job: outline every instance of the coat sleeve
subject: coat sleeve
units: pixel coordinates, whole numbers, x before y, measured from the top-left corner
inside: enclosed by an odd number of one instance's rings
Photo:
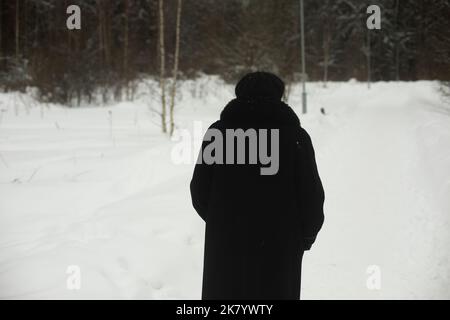
[[[197,160],[194,170],[193,176],[190,185],[190,190],[192,203],[194,208],[201,218],[206,222],[207,211],[213,170],[213,165],[207,164],[200,160],[207,142],[203,141]],[[216,126],[214,123],[210,128],[210,129]]]
[[[298,158],[297,165],[297,178],[299,182],[299,206],[301,210],[301,215],[304,249],[309,250],[314,242],[318,233],[323,225],[324,219],[323,205],[325,196],[322,183],[319,175],[315,158],[315,154],[311,139],[308,133],[302,128],[300,128],[299,135],[299,139],[297,142],[297,154]]]

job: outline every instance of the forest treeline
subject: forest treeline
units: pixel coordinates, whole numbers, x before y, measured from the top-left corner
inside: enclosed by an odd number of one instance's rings
[[[299,0],[150,0],[0,0],[0,86],[2,90],[23,90],[29,86],[36,87],[42,100],[71,104],[84,99],[91,100],[100,91],[103,100],[132,98],[137,81],[148,76],[174,78],[173,67],[176,59],[179,63],[175,73],[179,78],[195,78],[202,74],[217,74],[227,81],[234,81],[245,72],[257,69],[271,71],[281,75],[287,82],[299,80],[300,74],[300,43]],[[372,81],[387,80],[450,79],[450,0],[305,0],[305,34],[307,73],[309,80],[332,81],[354,79],[364,81],[368,78],[369,64]],[[368,30],[366,26],[367,6],[376,3],[381,9],[381,30]],[[74,4],[81,8],[81,30],[70,30],[66,27],[67,7]],[[179,44],[179,58],[175,58],[177,33],[177,13],[180,13]],[[176,10],[182,2],[182,11]]]

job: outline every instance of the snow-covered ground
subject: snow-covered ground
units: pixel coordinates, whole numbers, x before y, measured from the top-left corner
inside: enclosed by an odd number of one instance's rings
[[[190,163],[179,164],[180,140],[173,141],[160,133],[158,116],[149,110],[157,107],[157,102],[144,96],[135,101],[103,107],[65,108],[34,103],[31,97],[8,93],[0,96],[0,299],[58,298],[69,299],[89,298],[138,299],[199,299],[201,290],[204,225],[190,205],[189,185],[196,153],[195,147],[183,149],[193,153]],[[300,115],[303,126],[311,133],[326,194],[325,223],[313,250],[305,254],[302,275],[302,299],[393,299],[450,298],[450,107],[438,96],[435,82],[375,83],[369,91],[364,83],[331,83],[325,89],[318,83],[308,84],[310,113],[302,117],[300,87],[293,86],[289,103]],[[201,121],[204,130],[218,117],[221,109],[233,95],[233,89],[214,78],[204,78],[198,82],[183,82],[176,113],[177,137],[186,138]],[[80,271],[81,286],[79,290],[69,290],[67,284],[77,275],[70,266]],[[327,115],[319,113],[320,108],[325,108]],[[202,137],[192,135],[196,143]]]

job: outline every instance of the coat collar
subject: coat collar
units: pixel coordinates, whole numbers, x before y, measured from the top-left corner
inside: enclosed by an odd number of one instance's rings
[[[220,118],[222,121],[232,123],[241,123],[281,125],[295,126],[299,126],[300,122],[298,117],[292,109],[285,103],[281,101],[265,100],[255,100],[233,99],[226,106],[221,113]]]

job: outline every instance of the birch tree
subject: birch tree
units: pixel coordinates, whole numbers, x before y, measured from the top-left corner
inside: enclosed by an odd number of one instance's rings
[[[170,135],[172,136],[174,129],[174,114],[173,116],[174,111],[176,92],[177,79],[178,71],[179,60],[180,42],[180,30],[182,6],[182,0],[177,0],[177,7],[176,30],[175,53],[174,57],[173,78],[171,95],[170,110]]]
[[[163,7],[164,0],[159,0],[159,36],[160,58],[160,76],[161,102],[161,116],[162,132],[165,133],[167,132],[166,117],[166,92],[165,69],[165,56],[164,33],[164,5]]]

